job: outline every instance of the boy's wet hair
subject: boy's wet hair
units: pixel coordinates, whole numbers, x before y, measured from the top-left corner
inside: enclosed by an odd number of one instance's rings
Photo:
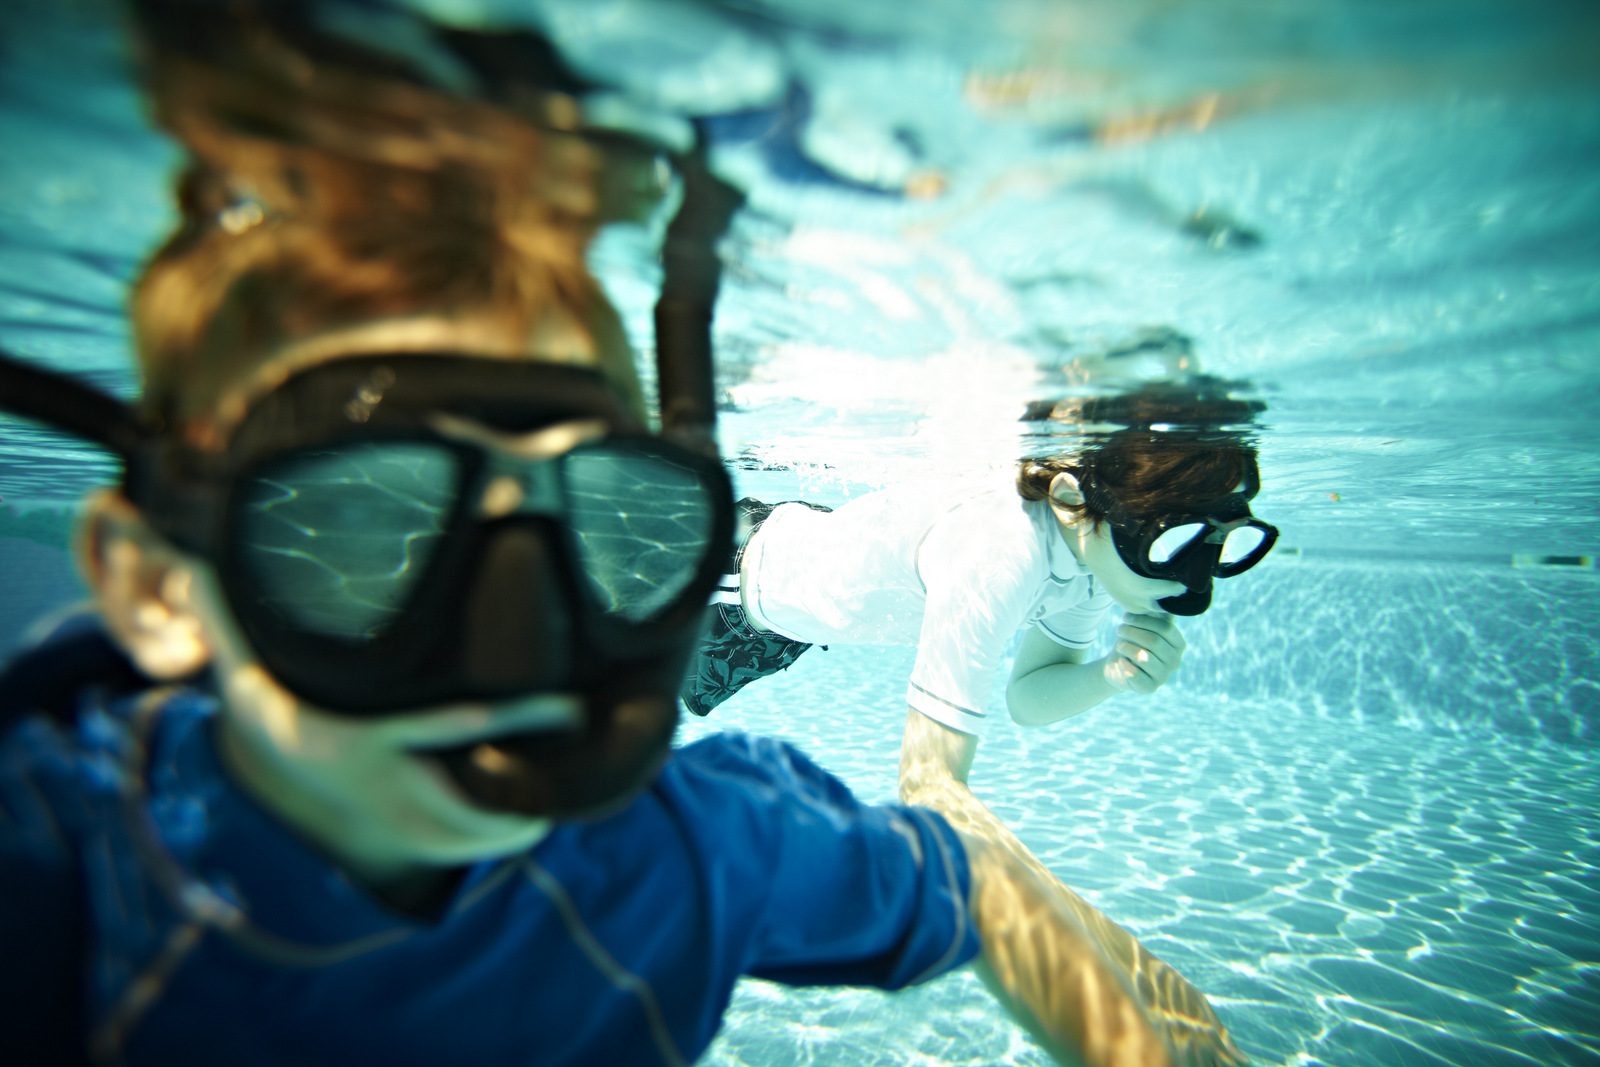
[[[661,192],[652,150],[626,138],[579,132],[580,108],[572,94],[530,82],[492,102],[439,91],[394,58],[316,32],[297,5],[138,0],[145,77],[157,120],[189,150],[189,161],[178,186],[181,226],[148,264],[132,296],[136,346],[144,378],[144,405],[169,423],[203,438],[230,421],[221,406],[239,386],[262,375],[284,349],[342,330],[428,317],[472,324],[487,354],[532,354],[555,360],[597,360],[623,391],[637,390],[621,323],[585,264],[585,249],[601,222],[636,215]]]
[[[1258,477],[1252,422],[1266,404],[1234,395],[1248,385],[1196,375],[1181,382],[1153,382],[1127,394],[1032,405],[1024,419],[1072,429],[1078,447],[1025,459],[1020,462],[1016,488],[1026,501],[1046,500],[1055,475],[1065,472],[1107,490],[1129,513],[1141,518],[1184,512],[1232,493],[1243,482]],[[1060,506],[1076,518],[1089,518],[1097,528],[1107,517],[1086,503]]]

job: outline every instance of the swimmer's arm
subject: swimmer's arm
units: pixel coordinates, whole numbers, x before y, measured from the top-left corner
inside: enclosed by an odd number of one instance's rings
[[[903,803],[925,806],[943,815],[963,840],[972,876],[971,911],[984,949],[973,970],[1011,1015],[1060,1063],[1099,1067],[1222,1067],[1246,1063],[1202,994],[1124,930],[1058,880],[948,769],[952,757],[966,749],[968,738],[910,708],[901,759],[900,796]]]
[[[904,784],[908,766],[923,766],[944,771],[946,775],[963,785],[967,782],[978,742],[977,736],[946,727],[909,705],[907,723],[902,745],[901,779]]]
[[[1104,661],[1087,662],[1084,650],[1068,648],[1051,639],[1035,626],[1029,626],[1024,634],[1006,692],[1007,706],[1013,720],[1023,726],[1042,726],[1075,716],[1094,707],[1119,691],[1105,676]]]
[[[909,708],[899,770],[901,802],[928,807],[945,817],[962,840],[971,875],[970,909],[982,944],[982,954],[973,964],[974,972],[1012,1017],[1059,1063],[1099,1067],[1103,1064],[1168,1064],[1163,1046],[1118,976],[1110,970],[1079,924],[1054,901],[1048,877],[1026,849],[950,771],[972,750],[971,739]],[[1115,1017],[1118,1030],[1130,1028],[1149,1055],[1129,1060],[1090,1055],[1087,1047],[1103,1043],[1085,1029]]]
[[[1112,652],[1098,660],[1084,662],[1084,653],[1060,645],[1033,626],[1026,630],[1007,690],[1008,707],[1015,722],[1025,726],[1045,725],[1081,713],[1121,690],[1147,695],[1163,685],[1179,667],[1187,644],[1170,614],[1127,615],[1116,631],[1117,639]]]

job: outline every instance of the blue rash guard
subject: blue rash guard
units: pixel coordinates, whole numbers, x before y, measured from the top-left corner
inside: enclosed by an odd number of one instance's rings
[[[740,974],[798,984],[858,984],[893,989],[943,973],[973,957],[978,943],[967,913],[969,873],[959,840],[940,817],[922,809],[863,805],[837,780],[785,743],[723,734],[677,750],[652,785],[621,812],[599,821],[562,824],[528,853],[471,867],[433,922],[389,912],[239,791],[220,766],[211,743],[215,700],[195,690],[108,700],[88,689],[70,723],[40,715],[13,721],[0,740],[0,1037],[7,1063],[107,1060],[136,1064],[478,1064],[689,1064],[709,1045]]]

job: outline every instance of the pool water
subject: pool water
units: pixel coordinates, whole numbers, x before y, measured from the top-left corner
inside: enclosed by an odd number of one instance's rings
[[[1576,1064],[1594,1062],[1600,986],[1595,973],[1600,784],[1593,748],[1535,734],[1539,722],[1559,728],[1558,699],[1572,701],[1598,677],[1593,623],[1556,635],[1557,620],[1593,618],[1593,582],[1349,569],[1344,595],[1331,596],[1326,576],[1266,564],[1184,631],[1191,647],[1176,681],[1146,701],[1118,700],[1052,729],[1025,730],[1006,722],[999,692],[970,779],[975,792],[1060,876],[1205,991],[1251,1060],[1267,1064]],[[747,982],[708,1061],[717,1064],[1048,1064],[992,1006],[974,979],[960,975],[907,994],[793,992]],[[869,798],[893,797],[904,686],[913,651],[836,647],[807,653],[785,674],[750,687],[712,715],[717,723],[790,736]],[[1475,635],[1444,633],[1419,605],[1447,595],[1481,627]],[[1369,629],[1351,619],[1370,598],[1396,601],[1396,617]],[[1297,604],[1295,632],[1286,632],[1283,603]],[[690,737],[709,729],[710,719],[689,725]]]
[[[1119,698],[1057,727],[1023,731],[996,709],[974,765],[972,787],[1054,871],[1203,989],[1252,1061],[1268,1065],[1600,1064],[1600,432],[1600,19],[1584,4],[1225,0],[1211,4],[946,0],[912,7],[886,0],[691,5],[633,0],[427,0],[440,17],[537,21],[582,65],[655,105],[710,113],[718,166],[750,191],[732,237],[718,332],[723,448],[742,494],[834,504],[907,477],[953,478],[995,469],[1051,443],[1059,424],[1020,417],[1097,388],[1198,368],[1259,399],[1263,489],[1254,510],[1284,530],[1281,549],[1248,576],[1220,584],[1211,612],[1183,624],[1190,650],[1175,681],[1149,699]],[[0,10],[0,347],[133,395],[124,296],[140,262],[173,222],[166,187],[178,156],[141,118],[112,7],[22,0]],[[706,1064],[1041,1064],[1047,1061],[965,972],[898,995],[743,984]],[[746,690],[683,735],[742,728],[791,738],[871,800],[891,798],[912,650],[834,647]],[[82,596],[67,550],[74,500],[116,475],[107,459],[59,435],[0,420],[0,657],[18,648],[35,622]],[[591,258],[643,351],[658,274],[647,233],[607,232]]]

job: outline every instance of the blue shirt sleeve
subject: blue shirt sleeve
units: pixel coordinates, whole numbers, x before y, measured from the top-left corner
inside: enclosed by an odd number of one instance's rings
[[[676,793],[691,832],[701,839],[718,923],[738,928],[728,939],[742,953],[741,972],[794,985],[845,984],[895,989],[939,975],[973,958],[979,947],[968,909],[970,878],[964,848],[944,819],[926,809],[862,804],[841,782],[783,741],[738,735],[719,735],[680,750],[673,762]]]

